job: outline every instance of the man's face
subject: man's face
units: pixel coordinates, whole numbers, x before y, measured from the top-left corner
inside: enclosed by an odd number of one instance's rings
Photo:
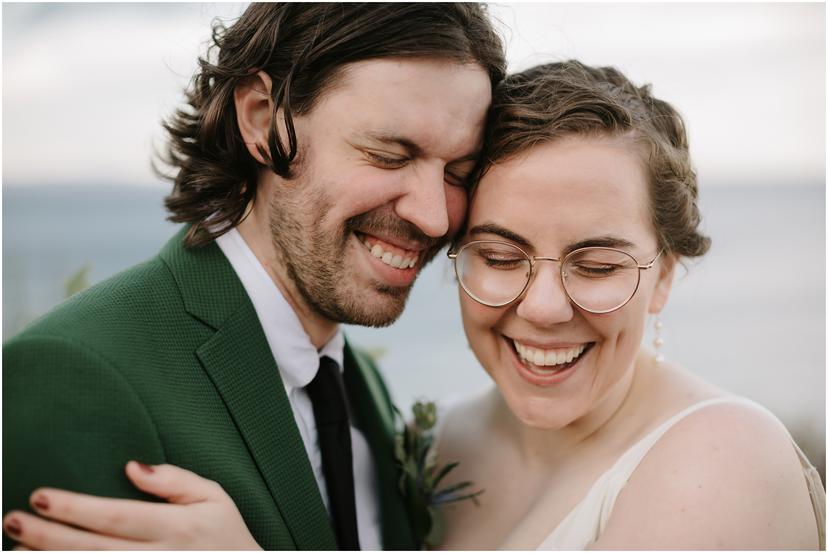
[[[288,181],[272,176],[261,182],[257,201],[269,202],[269,220],[277,261],[310,310],[332,321],[372,326],[385,326],[398,319],[418,272],[459,229],[466,212],[466,178],[472,169],[480,147],[487,109],[491,100],[490,79],[481,66],[434,59],[380,59],[349,64],[335,86],[325,93],[307,115],[293,117],[300,148],[295,178]]]

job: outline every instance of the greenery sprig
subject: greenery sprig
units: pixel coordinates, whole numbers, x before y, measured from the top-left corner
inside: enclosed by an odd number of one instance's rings
[[[418,402],[412,406],[413,419],[408,424],[399,410],[395,407],[398,431],[395,437],[395,455],[401,471],[399,487],[405,501],[414,536],[420,546],[425,545],[435,548],[442,540],[445,526],[441,506],[449,503],[467,500],[477,503],[477,498],[484,490],[470,491],[473,482],[463,481],[438,490],[439,485],[450,472],[458,466],[459,462],[450,462],[438,467],[434,430],[437,422],[437,410],[434,402]]]

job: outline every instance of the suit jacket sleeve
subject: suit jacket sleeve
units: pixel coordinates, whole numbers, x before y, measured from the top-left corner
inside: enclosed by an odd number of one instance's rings
[[[129,384],[111,363],[84,345],[71,339],[53,335],[33,336],[24,334],[3,347],[3,513],[13,509],[28,509],[28,498],[37,487],[52,486],[85,493],[125,498],[146,499],[150,498],[133,487],[124,474],[124,466],[131,458],[151,465],[165,461],[162,445],[147,410]],[[4,550],[9,545],[4,537]]]

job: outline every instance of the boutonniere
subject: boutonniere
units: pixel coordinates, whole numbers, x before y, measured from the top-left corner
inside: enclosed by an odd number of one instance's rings
[[[464,500],[471,500],[477,503],[476,498],[485,490],[469,491],[472,483],[468,480],[447,487],[439,488],[441,482],[460,463],[450,462],[438,467],[434,431],[437,420],[437,410],[434,402],[418,402],[412,406],[413,419],[408,424],[398,409],[394,407],[397,418],[397,432],[395,436],[395,456],[401,470],[399,486],[405,501],[414,536],[419,546],[426,545],[435,547],[443,540],[444,524],[441,509],[441,505]]]

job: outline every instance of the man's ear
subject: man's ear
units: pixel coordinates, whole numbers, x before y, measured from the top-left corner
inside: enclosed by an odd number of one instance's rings
[[[664,255],[656,267],[658,268],[658,280],[648,307],[648,312],[652,314],[660,313],[667,302],[671,289],[674,275],[674,271],[677,260],[673,255]]]
[[[242,138],[251,156],[263,165],[269,165],[268,161],[258,149],[263,148],[269,155],[268,140],[272,120],[273,108],[271,93],[272,82],[270,77],[265,71],[260,71],[243,79],[236,87],[234,91],[234,99],[237,121]]]

